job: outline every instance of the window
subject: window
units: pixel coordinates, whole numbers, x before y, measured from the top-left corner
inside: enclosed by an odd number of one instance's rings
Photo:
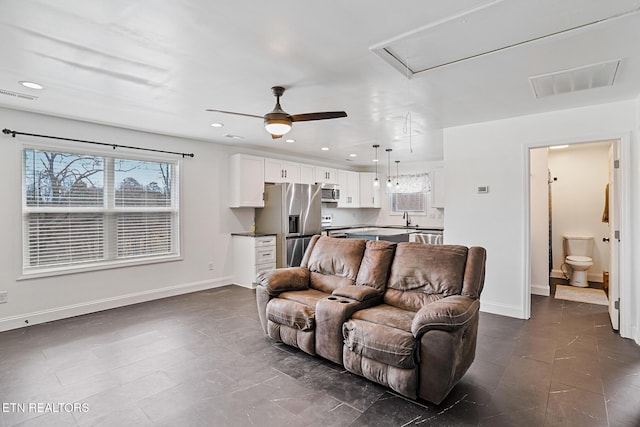
[[[428,174],[424,173],[419,174],[395,176],[390,178],[395,184],[388,189],[391,201],[391,214],[407,212],[417,214],[426,214],[428,209],[427,202],[430,197],[431,191],[431,186]]]
[[[426,209],[426,198],[424,192],[416,192],[412,193],[391,193],[391,204],[393,212],[414,212],[425,213]]]
[[[62,152],[25,148],[23,154],[23,268],[24,274],[60,271],[169,259],[179,257],[178,163],[174,162],[119,158],[72,152]]]

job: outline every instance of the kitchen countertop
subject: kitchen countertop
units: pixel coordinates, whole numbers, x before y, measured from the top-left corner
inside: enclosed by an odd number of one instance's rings
[[[323,227],[323,231],[335,231],[352,229],[367,228],[381,228],[390,229],[411,230],[415,230],[420,232],[425,231],[443,231],[445,227],[439,226],[433,226],[425,227],[415,226],[387,225],[358,224],[354,225],[344,226],[335,226]]]
[[[255,237],[276,236],[276,233],[267,233],[247,232],[240,232],[236,233],[231,233],[232,236],[236,236],[253,237]]]
[[[411,229],[395,228],[373,227],[367,227],[363,228],[357,228],[352,232],[347,231],[346,234],[356,236],[372,236],[376,237],[381,236],[393,236],[405,234],[409,232],[413,232],[417,229],[409,228]]]

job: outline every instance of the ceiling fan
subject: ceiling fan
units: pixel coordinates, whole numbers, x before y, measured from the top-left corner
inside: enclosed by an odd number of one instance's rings
[[[310,121],[348,117],[345,111],[321,112],[290,115],[281,108],[279,100],[286,88],[279,86],[275,86],[271,88],[274,95],[277,99],[276,104],[273,110],[263,116],[212,109],[207,109],[206,111],[216,112],[251,117],[259,118],[264,120],[265,128],[271,135],[273,139],[281,138],[284,134],[288,133],[291,129],[293,122]]]

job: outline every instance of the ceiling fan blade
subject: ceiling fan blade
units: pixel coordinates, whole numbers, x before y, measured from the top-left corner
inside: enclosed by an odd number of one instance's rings
[[[265,118],[262,116],[255,115],[242,113],[219,110],[211,109],[206,109],[206,111],[213,112],[217,112],[227,114],[238,115],[242,116],[258,118],[263,119]]]
[[[283,135],[281,135],[271,134],[272,139],[277,139],[282,138]]]
[[[333,112],[323,112],[302,114],[290,115],[293,122],[322,120],[347,117],[347,113],[343,111],[335,111]]]

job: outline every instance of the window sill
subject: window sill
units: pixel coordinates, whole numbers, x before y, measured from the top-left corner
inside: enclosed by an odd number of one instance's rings
[[[15,280],[21,281],[72,274],[89,272],[136,266],[169,262],[182,261],[183,257],[180,255],[172,255],[153,258],[141,259],[134,259],[113,261],[105,263],[86,264],[75,266],[56,267],[52,268],[46,268],[25,272]]]

